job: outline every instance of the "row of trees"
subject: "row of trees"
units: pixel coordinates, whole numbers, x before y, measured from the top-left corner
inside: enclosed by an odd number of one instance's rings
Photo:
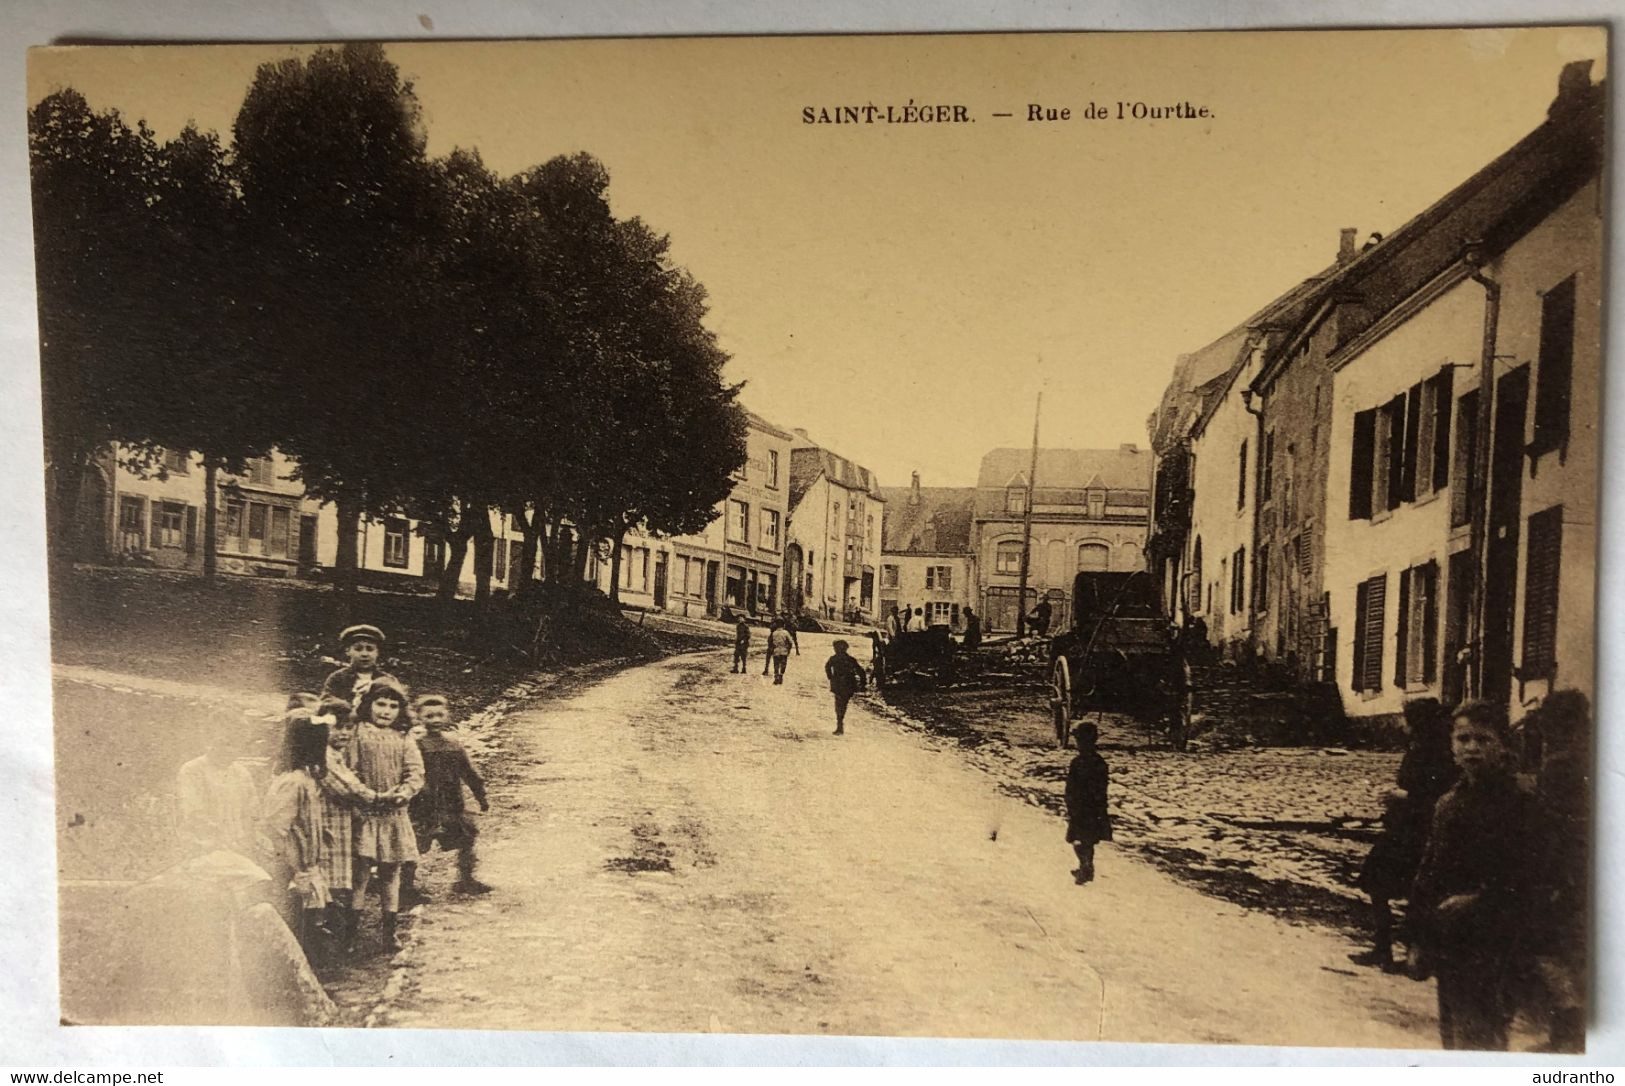
[[[356,44],[261,66],[236,117],[231,145],[190,126],[169,142],[66,89],[44,98],[29,114],[52,540],[70,539],[83,471],[115,441],[138,471],[161,471],[161,449],[195,449],[206,465],[205,574],[214,574],[218,482],[275,446],[295,459],[306,492],[338,509],[337,583],[354,587],[361,516],[405,513],[450,544],[440,591],[449,596],[471,547],[481,599],[488,593],[494,544],[489,511],[506,510],[524,531],[524,577],[547,547],[546,570],[578,575],[597,540],[619,540],[635,525],[675,535],[708,524],[745,457],[745,417],[721,371],[727,358],[705,326],[705,290],[669,259],[668,240],[639,220],[611,214],[606,167],[586,153],[558,157],[512,177],[498,177],[472,149],[430,159],[415,92],[379,46]]]

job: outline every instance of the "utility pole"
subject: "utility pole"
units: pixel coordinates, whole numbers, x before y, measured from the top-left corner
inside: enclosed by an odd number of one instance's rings
[[[1031,551],[1031,535],[1034,491],[1039,442],[1039,425],[1042,397],[1041,391],[1037,394],[1030,464],[1024,503],[1023,538],[1018,587],[1018,608],[1016,634],[1018,638],[1026,635],[1026,623],[1025,594],[1028,588]]]

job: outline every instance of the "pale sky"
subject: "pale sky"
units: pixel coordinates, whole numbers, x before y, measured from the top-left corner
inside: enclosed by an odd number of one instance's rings
[[[1592,57],[1605,74],[1601,29],[1520,30],[949,36],[399,44],[387,52],[417,87],[434,155],[466,145],[505,175],[563,153],[589,150],[610,168],[613,209],[671,234],[673,256],[709,288],[714,328],[751,409],[877,471],[882,484],[971,485],[987,449],[1030,442],[1034,393],[1044,388],[1043,445],[1094,448],[1146,442],[1145,423],[1178,355],[1199,348],[1335,256],[1339,228],[1390,232],[1541,123],[1564,61]],[[226,137],[257,64],[308,47],[205,46],[40,50],[31,55],[30,102],[66,84],[170,137],[189,119]],[[910,102],[967,106],[973,124],[804,125],[801,108]],[[1207,105],[1212,119],[1139,122],[1078,118],[1090,100]],[[1030,103],[1072,108],[1072,121],[1033,124],[1020,119]]]

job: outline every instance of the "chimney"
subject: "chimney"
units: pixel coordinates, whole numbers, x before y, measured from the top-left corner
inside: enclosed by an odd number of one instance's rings
[[[920,476],[918,470],[912,472],[911,485],[910,504],[917,505],[920,500]]]
[[[1565,64],[1560,74],[1557,95],[1548,110],[1548,118],[1584,99],[1592,86],[1591,71],[1594,62],[1588,59],[1573,61]]]
[[[1337,261],[1339,265],[1346,264],[1356,256],[1356,244],[1357,228],[1351,228],[1340,229],[1340,240]]]
[[[1139,450],[1136,443],[1122,443],[1120,446],[1120,453],[1137,454]]]

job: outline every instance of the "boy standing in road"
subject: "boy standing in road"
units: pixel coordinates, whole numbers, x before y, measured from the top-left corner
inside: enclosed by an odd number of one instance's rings
[[[477,825],[465,811],[463,788],[465,782],[483,813],[489,810],[484,781],[472,765],[465,749],[457,739],[444,733],[450,722],[449,702],[443,695],[423,695],[413,703],[413,717],[426,731],[419,745],[425,768],[425,786],[410,800],[409,809],[420,854],[426,852],[432,842],[438,841],[443,851],[457,850],[458,879],[451,889],[459,894],[485,894],[492,888],[474,877]],[[414,903],[427,897],[415,885],[416,862],[404,865],[402,894]]]
[[[1093,723],[1083,723],[1075,728],[1073,735],[1078,752],[1069,766],[1065,791],[1065,799],[1068,815],[1066,838],[1073,846],[1079,865],[1073,873],[1077,885],[1083,885],[1095,879],[1094,852],[1097,842],[1112,840],[1112,828],[1107,802],[1109,769],[1097,749],[1098,729]]]
[[[747,669],[751,633],[750,626],[742,614],[737,620],[735,630],[734,653],[732,673],[744,673]]]
[[[395,678],[379,668],[379,658],[386,638],[378,627],[365,624],[349,626],[340,633],[340,641],[348,662],[346,666],[336,670],[327,677],[320,692],[322,697],[332,696],[345,700],[355,707],[373,682],[383,678],[395,683]]]
[[[835,735],[844,735],[844,720],[851,697],[865,687],[866,679],[862,666],[848,654],[849,644],[844,640],[836,640],[833,644],[834,654],[826,661],[825,670],[834,698],[836,721]]]
[[[1437,803],[1420,868],[1409,897],[1422,953],[1412,972],[1424,976],[1430,966],[1436,976],[1441,1042],[1445,1049],[1506,1050],[1511,1013],[1508,984],[1520,933],[1520,920],[1530,903],[1526,876],[1533,804],[1512,773],[1509,726],[1504,710],[1491,703],[1471,700],[1454,712],[1451,737],[1452,755],[1463,776]]]
[[[774,685],[783,685],[788,658],[793,644],[793,637],[782,622],[775,620],[768,638],[768,648],[774,675]]]

